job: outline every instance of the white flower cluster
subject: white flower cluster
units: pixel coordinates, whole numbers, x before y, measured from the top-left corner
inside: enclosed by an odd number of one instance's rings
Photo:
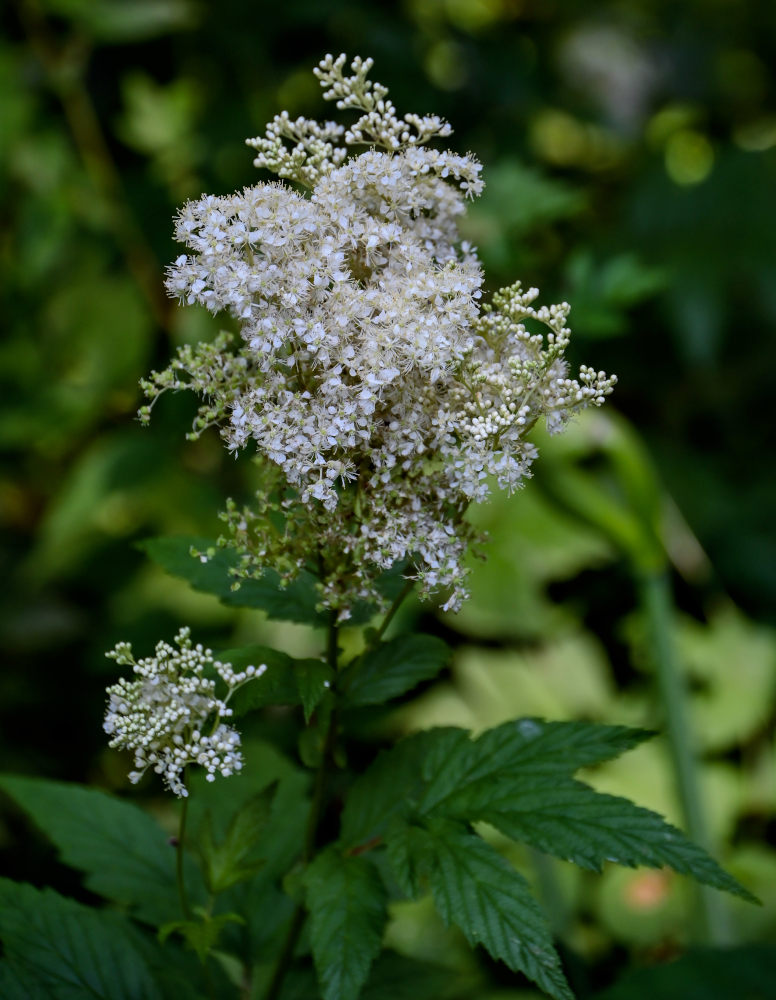
[[[242,768],[239,732],[221,721],[233,714],[227,702],[238,687],[262,674],[267,665],[251,666],[239,672],[215,659],[211,650],[192,645],[189,628],[182,628],[175,637],[176,648],[164,642],[157,643],[154,656],[136,661],[129,643],[120,643],[105,655],[121,664],[132,666],[137,679],[130,681],[123,678],[107,690],[109,700],[104,723],[104,731],[111,736],[109,746],[134,751],[136,769],[128,776],[133,783],[138,781],[149,767],[161,775],[166,785],[178,796],[188,796],[182,773],[189,764],[197,764],[206,768],[208,781],[214,780],[217,772],[226,777]],[[214,673],[227,687],[225,698],[216,697],[216,680],[205,672]]]
[[[279,115],[251,145],[260,151],[255,163],[310,189],[305,195],[282,183],[259,184],[227,197],[205,196],[181,209],[175,237],[190,249],[169,268],[168,291],[182,301],[234,316],[241,334],[236,347],[225,334],[212,344],[183,349],[167,370],[143,384],[151,400],[167,389],[193,388],[205,397],[193,433],[218,423],[230,450],[253,443],[259,456],[281,471],[281,484],[296,491],[278,506],[289,522],[278,541],[263,514],[231,507],[226,516],[246,575],[286,560],[288,576],[311,564],[322,579],[322,603],[346,616],[354,598],[378,599],[377,576],[395,562],[407,559],[424,595],[443,587],[451,593],[446,606],[456,608],[465,594],[462,558],[473,537],[463,515],[468,504],[488,496],[490,476],[512,491],[528,473],[536,451],[524,436],[541,416],[557,431],[575,408],[601,404],[616,380],[583,367],[577,379],[569,378],[563,352],[568,343],[567,304],[534,309],[537,290],[515,285],[494,296],[492,305],[480,304],[482,275],[475,249],[460,241],[457,226],[467,199],[481,192],[480,166],[474,158],[424,147],[426,141],[451,134],[449,125],[434,116],[398,118],[383,86],[367,79],[372,60],[353,60],[351,77],[342,76],[346,57],[326,57],[316,71],[328,100],[363,113],[352,129]],[[348,147],[363,143],[372,148],[348,159]]]

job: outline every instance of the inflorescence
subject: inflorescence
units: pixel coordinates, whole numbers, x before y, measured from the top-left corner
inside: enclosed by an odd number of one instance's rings
[[[130,643],[122,642],[105,655],[120,664],[131,666],[138,679],[130,681],[122,678],[107,690],[109,700],[104,725],[111,747],[130,750],[135,754],[135,770],[128,775],[133,783],[138,781],[149,767],[159,774],[172,792],[181,797],[188,795],[184,780],[184,769],[191,764],[203,765],[211,782],[217,774],[227,776],[243,768],[239,733],[222,721],[233,714],[227,703],[238,687],[264,674],[267,665],[251,666],[240,672],[214,658],[211,650],[192,644],[189,628],[182,628],[175,637],[175,647],[163,642],[157,644],[154,656],[135,661]],[[224,698],[216,695],[217,678],[226,686]]]
[[[143,383],[151,404],[164,390],[192,389],[203,398],[191,435],[217,424],[230,451],[251,446],[265,470],[265,487],[246,508],[230,502],[224,515],[230,543],[240,555],[237,577],[257,576],[270,566],[287,579],[310,568],[320,580],[321,604],[345,619],[357,598],[381,603],[379,575],[399,561],[424,597],[442,590],[446,608],[457,608],[466,595],[464,557],[475,537],[464,513],[471,502],[485,500],[493,484],[515,491],[529,474],[536,452],[526,435],[541,417],[552,432],[560,430],[575,410],[603,403],[617,379],[585,367],[571,378],[563,355],[569,341],[568,304],[535,307],[538,290],[514,284],[481,303],[482,272],[475,248],[459,239],[458,222],[467,201],[482,192],[481,167],[474,157],[427,147],[428,141],[450,136],[450,126],[436,116],[398,115],[383,86],[367,79],[373,62],[356,58],[345,76],[346,56],[326,57],[315,71],[329,101],[361,115],[351,128],[279,114],[250,145],[257,151],[255,165],[274,172],[281,182],[261,183],[229,196],[205,196],[184,206],[176,222],[176,238],[189,249],[168,268],[167,289],[182,302],[233,316],[240,334],[181,349],[169,367]]]

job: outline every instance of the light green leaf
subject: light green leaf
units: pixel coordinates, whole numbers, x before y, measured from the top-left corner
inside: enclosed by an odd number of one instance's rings
[[[495,958],[504,961],[512,970],[522,972],[556,1000],[573,1000],[547,925],[525,879],[499,854],[481,838],[455,822],[432,819],[422,826],[405,826],[396,830],[389,843],[389,856],[400,884],[418,894],[429,883],[437,909],[445,922],[459,926],[472,946],[481,945]]]
[[[321,853],[308,868],[304,880],[307,891],[307,904],[311,918],[311,944],[323,1000],[356,1000],[367,979],[372,963],[379,952],[386,918],[386,893],[381,878],[371,861],[361,856],[343,856],[333,848]]]
[[[499,230],[508,229],[511,234],[521,236],[538,226],[545,226],[557,220],[574,216],[584,208],[585,200],[583,193],[561,180],[549,176],[510,157],[507,161],[497,163],[489,168],[488,184],[482,197],[471,213],[476,219],[481,216],[492,217]]]
[[[145,959],[125,930],[122,918],[117,914],[91,909],[61,896],[49,889],[40,891],[28,885],[0,878],[0,933],[6,958],[17,971],[17,978],[38,984],[52,1000],[81,1000],[84,996],[97,1000],[161,1000],[162,994],[155,982]],[[185,996],[186,983],[180,983]]]
[[[137,544],[149,557],[171,575],[185,579],[194,589],[215,595],[228,606],[261,608],[270,618],[320,626],[328,625],[328,617],[315,610],[318,599],[313,577],[304,571],[287,586],[282,586],[278,574],[268,569],[259,580],[243,580],[238,589],[232,590],[236,578],[229,572],[238,564],[238,557],[232,549],[217,547],[213,539],[194,536],[175,536],[148,539]],[[205,562],[191,554],[192,549],[201,552],[212,552]]]
[[[92,891],[109,899],[132,906],[136,917],[157,924],[175,913],[178,905],[175,878],[175,855],[164,832],[155,821],[138,807],[102,792],[73,784],[25,777],[1,775],[0,788],[13,798],[57,847],[64,863],[86,873],[85,885]]]
[[[344,678],[344,687],[351,705],[381,704],[405,693],[424,681],[435,677],[445,665],[450,655],[449,647],[440,639],[426,635],[403,635],[380,645],[376,649],[358,660]]]
[[[72,21],[94,38],[107,43],[129,43],[157,37],[192,27],[197,19],[197,7],[186,0],[102,0],[96,3],[92,0],[47,0],[46,6]]]

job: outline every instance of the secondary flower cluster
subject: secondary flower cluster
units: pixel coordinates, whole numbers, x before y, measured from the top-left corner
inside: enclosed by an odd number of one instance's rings
[[[342,75],[346,57],[326,57],[316,71],[328,99],[362,114],[352,129],[279,115],[251,145],[259,152],[255,163],[308,190],[302,192],[282,183],[262,183],[226,197],[206,196],[183,207],[176,224],[176,238],[190,249],[169,268],[167,288],[180,301],[231,314],[240,326],[237,340],[222,334],[214,343],[183,348],[166,371],[153,374],[143,386],[152,401],[166,389],[192,388],[204,397],[192,434],[218,424],[231,451],[251,444],[274,480],[253,506],[226,510],[232,543],[242,555],[240,575],[257,575],[270,566],[290,577],[306,566],[320,576],[322,603],[345,618],[356,598],[379,600],[379,575],[399,560],[425,596],[443,588],[453,609],[465,598],[463,558],[473,536],[463,515],[469,503],[487,498],[493,477],[500,487],[514,491],[528,473],[536,451],[525,435],[541,416],[555,432],[581,406],[601,404],[616,380],[586,367],[571,379],[563,355],[569,339],[567,304],[534,308],[537,291],[514,284],[481,305],[482,273],[475,249],[460,240],[457,225],[467,199],[481,192],[480,165],[473,157],[426,148],[427,140],[450,135],[450,126],[435,116],[397,115],[384,87],[367,79],[372,60],[353,60],[351,77]],[[371,148],[348,159],[349,147],[362,144]]]
[[[135,755],[135,769],[128,777],[136,783],[150,766],[159,774],[172,792],[183,798],[188,794],[183,778],[184,768],[191,764],[201,765],[207,770],[207,780],[213,781],[217,772],[226,777],[242,768],[239,732],[221,721],[233,714],[227,703],[234,691],[244,683],[261,675],[266,669],[265,665],[247,667],[244,671],[236,672],[230,666],[215,659],[211,650],[192,645],[189,628],[182,628],[175,637],[176,647],[159,641],[154,656],[136,661],[129,643],[122,642],[105,655],[123,665],[131,665],[138,679],[129,681],[123,677],[107,691],[109,699],[104,725],[111,747],[132,750]],[[227,688],[224,698],[216,697],[217,680],[205,673],[215,674]]]

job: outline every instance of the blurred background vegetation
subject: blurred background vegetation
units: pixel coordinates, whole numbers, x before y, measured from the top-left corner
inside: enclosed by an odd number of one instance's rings
[[[144,654],[183,623],[217,647],[258,640],[304,651],[317,641],[299,626],[280,626],[223,606],[163,576],[132,543],[159,533],[215,534],[224,497],[248,492],[251,465],[226,457],[216,436],[184,442],[194,400],[165,397],[148,432],[137,425],[138,379],[182,342],[210,336],[217,327],[205,313],[179,309],[163,297],[163,267],[178,254],[171,237],[174,208],[200,192],[226,193],[260,179],[242,142],[280,109],[313,117],[327,114],[310,69],[326,51],[371,55],[399,110],[435,111],[452,120],[455,148],[474,151],[485,164],[486,194],[471,210],[464,234],[479,245],[491,288],[519,278],[572,303],[573,358],[619,373],[614,402],[544,447],[534,480],[524,492],[473,514],[492,534],[488,561],[474,563],[472,600],[457,617],[413,607],[406,616],[447,639],[457,651],[445,680],[353,740],[356,751],[401,730],[443,722],[482,728],[517,715],[603,720],[679,729],[700,754],[683,781],[675,741],[659,739],[592,776],[598,787],[627,795],[684,825],[696,825],[708,845],[765,904],[759,910],[725,899],[696,934],[688,885],[668,873],[611,869],[600,878],[526,856],[514,857],[536,880],[572,963],[580,996],[611,983],[628,960],[647,963],[676,955],[693,937],[731,944],[776,941],[776,540],[772,435],[776,361],[776,6],[766,0],[604,0],[594,5],[577,0],[290,0],[283,4],[178,0],[18,0],[0,12],[0,255],[3,334],[0,344],[0,625],[5,665],[0,681],[2,768],[126,790],[126,761],[103,748],[103,688],[115,674],[102,652],[126,637]],[[396,907],[391,944],[470,972],[473,959],[421,904]],[[76,893],[79,886],[11,809],[0,826],[4,869]],[[689,721],[672,715],[670,684],[651,667],[662,648],[689,686]]]

